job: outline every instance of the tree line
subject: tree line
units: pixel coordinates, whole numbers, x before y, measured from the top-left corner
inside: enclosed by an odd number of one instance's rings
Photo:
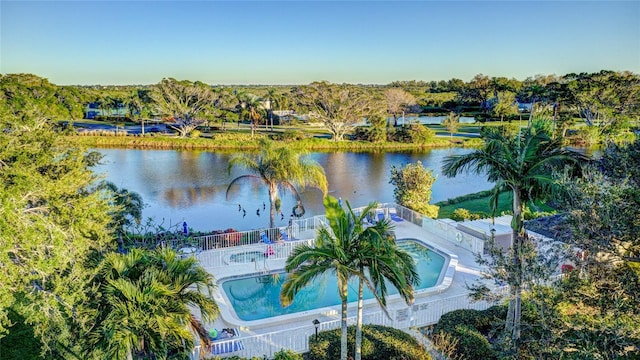
[[[336,84],[323,81],[314,82],[307,85],[285,86],[211,86],[202,82],[166,78],[156,84],[143,86],[58,86],[43,78],[30,74],[8,74],[0,76],[0,104],[16,116],[28,108],[51,120],[81,120],[85,115],[86,106],[91,103],[98,108],[104,119],[117,121],[127,120],[141,123],[154,118],[169,123],[182,136],[186,136],[200,126],[219,125],[223,130],[227,123],[241,121],[251,123],[253,132],[259,126],[272,127],[280,122],[284,115],[276,110],[287,110],[311,121],[323,124],[335,140],[341,140],[366,118],[371,130],[365,136],[375,142],[383,138],[385,126],[397,124],[398,117],[403,113],[422,114],[462,114],[475,117],[478,121],[520,119],[524,111],[530,120],[537,116],[550,118],[563,133],[576,122],[583,123],[593,137],[625,131],[638,122],[640,114],[640,76],[634,73],[603,70],[599,72],[561,75],[540,75],[521,80],[477,74],[468,83],[456,78],[446,81],[398,81],[385,85]]]

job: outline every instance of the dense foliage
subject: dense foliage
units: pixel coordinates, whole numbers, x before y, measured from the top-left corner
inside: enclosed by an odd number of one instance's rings
[[[114,243],[107,229],[110,208],[106,199],[94,190],[95,176],[88,168],[96,162],[96,156],[81,149],[67,147],[63,138],[56,134],[47,122],[35,117],[25,117],[18,119],[3,113],[0,117],[0,177],[0,239],[0,284],[0,334],[7,326],[6,309],[12,308],[34,326],[35,333],[41,340],[46,351],[75,351],[80,342],[79,334],[90,326],[82,311],[83,305],[89,298],[83,289],[95,273],[90,264],[95,255],[109,250]]]
[[[141,86],[58,86],[32,74],[12,74],[0,75],[0,104],[15,115],[28,109],[53,120],[77,120],[89,115],[117,126],[123,125],[125,120],[143,124],[152,119],[166,121],[184,136],[199,127],[208,133],[217,122],[216,128],[225,131],[229,122],[245,122],[251,124],[252,134],[263,124],[265,130],[272,129],[274,124],[303,124],[319,121],[336,141],[350,134],[367,119],[364,129],[366,140],[376,142],[386,140],[402,141],[403,134],[387,134],[387,126],[397,125],[398,113],[446,115],[451,112],[474,117],[479,121],[521,119],[524,112],[531,119],[541,117],[552,119],[555,133],[565,135],[574,143],[588,145],[608,140],[626,141],[635,139],[633,128],[638,126],[640,83],[640,76],[634,73],[603,70],[595,73],[538,76],[521,80],[479,74],[467,82],[457,79],[430,82],[414,81],[393,82],[387,85],[366,86],[317,82],[302,86],[209,86],[203,83],[165,79],[156,84]],[[387,121],[386,116],[393,116],[393,121]],[[569,127],[578,128],[568,134]]]
[[[391,359],[402,360],[430,360],[431,356],[412,336],[397,329],[382,326],[372,325],[364,325],[362,331],[363,335],[362,360],[387,360]],[[336,329],[319,333],[316,341],[314,336],[309,338],[309,359],[314,360],[327,360],[340,358],[340,330]],[[355,327],[351,326],[348,330],[349,343],[355,340]],[[353,357],[353,353],[350,351],[349,356]]]
[[[640,168],[632,164],[639,164],[638,142],[624,146],[611,144],[604,152],[604,156],[591,167],[586,167],[581,178],[560,177],[560,183],[564,191],[556,195],[557,204],[562,205],[566,212],[564,218],[569,232],[561,236],[574,248],[566,260],[569,270],[555,283],[530,286],[523,301],[522,328],[519,356],[524,359],[633,359],[640,358],[640,294],[640,262],[638,252],[640,217],[640,195],[636,181],[639,177]],[[444,315],[436,327],[436,341],[444,333],[450,334],[440,344],[442,348],[451,349],[451,358],[478,358],[477,351],[490,349],[497,358],[512,358],[497,336],[504,328],[504,322],[490,309],[484,312],[461,310]],[[472,346],[468,346],[471,337],[476,337]],[[479,333],[486,339],[478,338]]]
[[[523,289],[545,274],[545,266],[541,266],[541,258],[537,256],[524,225],[524,209],[527,203],[543,199],[548,196],[554,184],[553,171],[565,167],[577,168],[584,157],[580,154],[563,148],[558,140],[553,138],[537,122],[512,138],[495,131],[489,132],[485,136],[486,146],[469,154],[448,156],[443,163],[443,174],[450,177],[465,171],[486,172],[489,181],[495,182],[492,204],[495,212],[500,193],[508,189],[513,195],[512,233],[510,245],[506,253],[499,248],[490,249],[491,260],[478,258],[478,262],[483,265],[490,265],[490,276],[505,282],[509,285],[509,310],[506,321],[504,343],[517,355],[520,339],[521,299]],[[485,293],[487,289],[485,285],[480,285],[478,293]]]
[[[150,251],[134,249],[126,254],[108,254],[98,267],[98,274],[86,292],[92,295],[91,308],[97,310],[93,324],[85,339],[84,358],[166,358],[185,358],[194,346],[194,334],[198,334],[204,344],[208,344],[209,338],[201,323],[192,315],[192,308],[198,309],[204,321],[211,321],[219,315],[219,308],[212,298],[214,279],[193,257],[182,259],[172,250],[166,248]]]
[[[433,175],[432,171],[424,167],[420,161],[416,163],[408,164],[401,168],[392,165],[391,172],[390,183],[394,185],[394,198],[397,203],[432,218],[437,218],[438,214],[438,206],[430,204],[431,196],[431,188],[437,177]]]

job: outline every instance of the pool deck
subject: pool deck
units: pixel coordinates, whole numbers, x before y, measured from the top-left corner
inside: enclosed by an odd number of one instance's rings
[[[446,240],[435,231],[414,224],[408,221],[393,222],[397,239],[411,238],[420,240],[442,252],[453,255],[445,264],[444,275],[441,275],[440,284],[434,288],[423,291],[417,292],[412,309],[429,311],[426,304],[439,299],[459,298],[469,292],[466,286],[478,281],[485,281],[481,275],[482,268],[476,263],[474,254],[455,243]],[[308,327],[313,319],[318,319],[322,324],[340,320],[340,306],[314,310],[282,316],[277,318],[243,322],[236,318],[229,307],[219,286],[214,297],[220,308],[222,316],[213,322],[204,324],[208,328],[240,328],[243,336],[263,334],[299,328]],[[216,252],[221,250],[210,250],[198,254],[198,258],[203,266],[214,275],[216,279],[221,279],[255,273],[260,270],[275,270],[284,268],[286,256],[275,256],[259,263],[229,264],[222,264],[216,263],[210,252]],[[388,297],[388,308],[390,314],[408,307],[398,295]],[[364,313],[373,312],[380,312],[380,306],[373,300],[367,300],[365,304]],[[236,252],[266,249],[265,243],[235,249]],[[315,231],[307,231],[298,235],[299,239],[315,239]],[[356,304],[350,304],[348,316],[355,316]],[[281,244],[273,244],[276,249]],[[267,269],[260,268],[266,264]],[[452,304],[452,309],[457,308]]]

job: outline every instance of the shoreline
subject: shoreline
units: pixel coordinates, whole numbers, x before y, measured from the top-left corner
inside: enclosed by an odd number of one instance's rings
[[[255,150],[259,148],[258,139],[269,135],[259,134],[252,139],[248,136],[223,136],[219,139],[213,138],[181,138],[165,136],[111,136],[89,135],[67,135],[66,137],[71,144],[95,148],[149,149],[160,150],[205,150],[222,151]],[[448,139],[437,138],[430,142],[422,144],[386,142],[382,143],[374,143],[362,141],[348,140],[334,142],[326,139],[309,139],[293,141],[277,141],[282,144],[303,150],[322,152],[339,151],[362,152],[375,152],[382,151],[387,152],[423,150],[459,147],[468,147],[461,143],[453,143]]]

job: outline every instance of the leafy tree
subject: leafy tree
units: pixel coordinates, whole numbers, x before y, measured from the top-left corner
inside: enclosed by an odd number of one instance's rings
[[[162,248],[151,251],[135,249],[126,254],[108,254],[98,267],[99,273],[90,291],[95,293],[95,308],[98,309],[94,326],[87,336],[87,345],[85,354],[91,357],[127,359],[138,358],[166,358],[171,355],[185,357],[194,346],[194,334],[200,337],[202,343],[209,344],[208,335],[203,326],[191,312],[191,307],[198,308],[204,321],[214,320],[219,314],[218,306],[211,297],[215,286],[213,277],[192,257],[182,259],[170,249]]]
[[[498,96],[498,103],[494,105],[493,110],[494,115],[499,116],[502,123],[504,116],[506,116],[518,114],[518,109],[517,104],[515,98],[515,94],[512,92],[507,91],[503,92],[500,92]]]
[[[174,119],[175,123],[174,129],[179,132],[181,137],[185,137],[198,126],[204,122],[200,118],[214,100],[212,91],[210,87],[204,83],[198,82],[193,83],[187,80],[179,81],[172,78],[166,78],[156,85],[151,93],[151,98],[153,99],[155,112]]]
[[[246,107],[248,111],[248,116],[251,123],[252,134],[252,138],[257,126],[262,118],[262,115],[260,110],[262,106],[262,99],[255,95],[244,92],[243,103]]]
[[[384,95],[386,102],[387,111],[393,116],[394,120],[394,126],[397,126],[397,113],[404,112],[407,107],[416,104],[416,100],[413,95],[399,88],[391,88],[384,91]]]
[[[433,175],[433,172],[423,167],[421,160],[414,164],[408,164],[404,167],[400,168],[392,165],[390,183],[394,185],[394,198],[397,203],[432,218],[437,218],[439,206],[429,204],[431,197],[431,188],[437,177]]]
[[[580,179],[571,179],[563,178],[565,191],[563,200],[575,233],[574,240],[578,246],[593,255],[586,258],[586,262],[602,262],[603,258],[594,255],[599,254],[609,254],[605,258],[612,262],[623,260],[640,262],[640,239],[637,235],[640,231],[640,169],[640,140],[636,140],[633,144],[622,146],[611,144],[604,150],[603,155],[591,169]]]
[[[26,112],[22,118],[16,118],[6,113],[7,109],[1,109],[0,118],[0,177],[2,185],[0,191],[0,257],[0,333],[6,331],[6,309],[12,308],[33,325],[36,336],[43,342],[43,353],[77,353],[83,340],[79,334],[88,327],[80,313],[89,296],[83,289],[93,273],[88,263],[93,254],[110,250],[113,243],[107,225],[111,220],[108,215],[110,208],[106,198],[93,190],[96,177],[90,170],[98,158],[95,153],[87,153],[85,149],[70,147],[67,141],[56,133],[47,122]]]
[[[480,105],[481,110],[485,113],[489,108],[488,102],[491,91],[491,86],[490,79],[486,75],[478,74],[467,84],[466,89],[467,93],[466,97],[472,100],[477,101]]]
[[[119,250],[124,251],[124,244],[122,239],[128,232],[128,228],[134,225],[140,225],[142,218],[142,211],[144,207],[144,203],[142,198],[138,193],[132,192],[126,189],[121,189],[111,182],[105,181],[98,184],[98,191],[103,192],[112,207],[110,214],[112,220],[109,226],[118,236]]]
[[[131,92],[125,100],[124,104],[128,111],[130,118],[137,121],[141,123],[141,134],[144,135],[145,133],[144,122],[145,117],[149,117],[150,113],[149,108],[148,108],[151,102],[150,94],[150,90],[142,90],[138,89]]]
[[[254,173],[240,176],[232,180],[227,188],[227,197],[229,197],[232,187],[236,184],[247,180],[260,182],[266,186],[268,190],[270,205],[270,228],[275,227],[275,214],[279,210],[280,199],[279,192],[282,190],[291,192],[299,202],[301,201],[297,187],[313,186],[319,188],[325,195],[327,191],[327,182],[323,168],[314,161],[303,157],[305,153],[293,150],[289,147],[279,146],[267,139],[260,139],[260,153],[256,155],[236,154],[230,160],[228,166],[229,173],[234,166],[243,167]]]
[[[545,86],[550,79],[540,76],[536,76],[535,78],[529,78],[525,80],[522,88],[520,93],[520,97],[522,101],[526,101],[531,103],[531,109],[529,115],[529,121],[528,125],[531,126],[531,120],[533,119],[535,110],[538,103],[544,101],[546,92]]]
[[[553,169],[569,164],[578,165],[580,160],[584,160],[584,156],[562,148],[560,143],[534,127],[529,127],[513,138],[507,138],[496,132],[487,132],[484,147],[469,154],[449,156],[444,160],[442,172],[445,176],[452,177],[463,171],[486,172],[488,180],[495,183],[492,208],[497,208],[498,194],[504,189],[510,189],[513,194],[512,238],[507,262],[500,264],[504,267],[505,279],[510,287],[509,307],[505,327],[505,334],[509,341],[508,346],[517,353],[520,343],[521,302],[522,290],[525,285],[524,268],[530,266],[532,251],[524,224],[524,204],[541,199],[549,194],[554,181],[551,175]]]
[[[8,111],[8,113],[19,118],[26,115],[32,116],[33,114],[49,119],[71,119],[76,117],[79,113],[78,104],[74,102],[80,97],[67,90],[63,90],[52,84],[48,80],[32,74],[8,74],[4,75],[0,74],[0,106]]]
[[[445,126],[450,133],[450,138],[452,138],[452,134],[456,132],[457,132],[458,128],[459,128],[460,124],[459,120],[460,116],[453,112],[450,112],[448,116],[443,120],[442,125]]]
[[[564,191],[556,198],[566,211],[566,221],[570,234],[568,238],[571,245],[580,249],[577,255],[569,259],[578,266],[579,271],[570,272],[557,285],[554,305],[561,321],[557,329],[557,347],[561,349],[575,348],[576,358],[634,358],[639,357],[640,332],[637,325],[640,321],[640,297],[637,290],[640,285],[640,243],[638,236],[640,229],[640,193],[637,182],[640,177],[640,167],[635,166],[640,160],[637,142],[626,146],[611,145],[605,150],[602,158],[585,170],[582,178],[572,179],[566,176],[561,177]]]
[[[307,86],[301,88],[298,95],[302,103],[306,106],[310,108],[310,117],[323,123],[327,129],[332,135],[334,141],[342,140],[347,133],[353,130],[357,123],[361,123],[363,119],[375,106],[371,96],[360,88],[350,85],[339,85],[326,82],[314,82]]]
[[[636,114],[640,107],[637,100],[640,95],[640,76],[627,72],[620,73],[604,70],[597,73],[566,74],[562,79],[566,84],[564,97],[566,101],[577,109],[580,116],[588,126],[598,125],[603,126],[609,126],[618,115]]]
[[[367,120],[370,125],[367,129],[367,140],[374,142],[382,142],[387,140],[387,119],[385,115],[380,113],[373,113],[368,116]]]

